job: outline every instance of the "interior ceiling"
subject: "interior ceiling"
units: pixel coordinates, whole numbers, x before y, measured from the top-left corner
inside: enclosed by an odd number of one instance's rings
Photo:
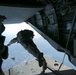
[[[18,0],[20,1],[12,0],[0,0],[0,15],[2,15],[6,17],[7,18],[4,22],[4,24],[18,23],[24,22],[25,21],[34,15],[36,12],[41,10],[42,8],[43,10],[44,4],[42,2],[34,0]]]
[[[18,23],[22,22],[26,20],[32,16],[38,11],[42,9],[43,8],[28,8],[14,7],[4,6],[0,6],[0,15],[4,15],[7,19],[4,20],[4,24]]]

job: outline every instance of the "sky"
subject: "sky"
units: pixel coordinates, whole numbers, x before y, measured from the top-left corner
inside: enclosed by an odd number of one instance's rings
[[[34,31],[34,35],[35,35],[33,40],[34,42],[37,46],[40,51],[44,53],[44,56],[48,56],[48,57],[58,61],[61,63],[64,55],[64,53],[60,52],[59,52],[50,45],[47,40],[46,40],[34,30],[34,29],[24,22],[17,24],[5,24],[6,29],[5,30],[3,33],[4,36],[6,36],[5,43],[6,46],[10,41],[12,39],[15,37],[16,37],[17,32],[20,32],[18,31],[26,29],[33,30]],[[4,61],[2,67],[2,68],[4,71],[10,68],[11,68],[16,65],[22,63],[20,62],[30,61],[36,58],[34,57],[29,53],[18,43],[15,43],[11,45],[7,48],[9,48],[9,52],[7,53],[9,53],[9,57],[5,60]],[[72,64],[69,62],[67,54],[64,61],[64,64],[74,69],[76,69],[76,67]]]

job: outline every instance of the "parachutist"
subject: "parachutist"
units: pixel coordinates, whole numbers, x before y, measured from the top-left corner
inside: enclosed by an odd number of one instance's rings
[[[38,62],[39,62],[39,67],[42,67],[43,65],[43,70],[47,69],[45,68],[47,65],[45,58],[43,57],[43,53],[39,51],[37,47],[33,41],[34,34],[33,31],[29,30],[22,30],[17,33],[17,37],[13,38],[9,43],[7,46],[8,46],[16,42],[21,44],[25,49],[35,57],[36,57]],[[45,64],[44,65],[44,63],[45,63]],[[45,66],[45,67],[44,68],[44,66]]]

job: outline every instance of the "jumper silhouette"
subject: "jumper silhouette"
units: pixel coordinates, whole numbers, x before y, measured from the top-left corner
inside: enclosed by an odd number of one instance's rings
[[[8,46],[16,42],[21,44],[25,49],[35,57],[36,57],[39,63],[39,67],[43,66],[44,70],[46,69],[46,65],[47,65],[45,58],[43,57],[43,53],[39,51],[37,47],[33,41],[34,34],[33,31],[29,30],[22,30],[17,33],[17,37],[13,38],[9,43],[7,46]]]

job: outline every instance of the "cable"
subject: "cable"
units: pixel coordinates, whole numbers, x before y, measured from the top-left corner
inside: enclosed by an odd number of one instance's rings
[[[60,65],[58,69],[58,71],[59,71],[63,64],[66,54],[66,52],[63,57],[62,63]]]

